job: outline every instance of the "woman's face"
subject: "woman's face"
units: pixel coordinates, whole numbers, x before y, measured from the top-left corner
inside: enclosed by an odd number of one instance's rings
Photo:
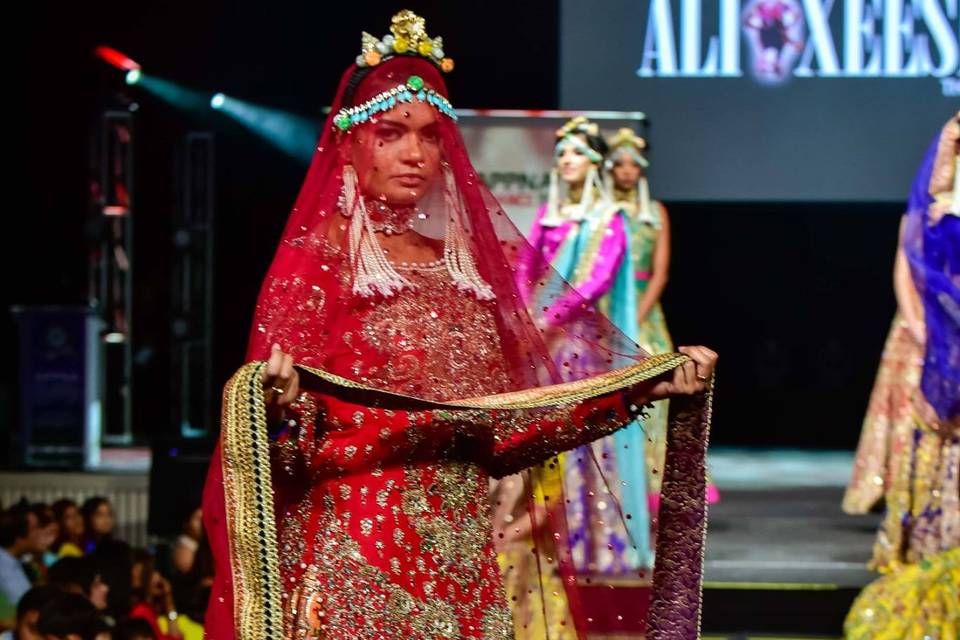
[[[191,514],[185,524],[184,533],[196,540],[199,540],[203,532],[202,513],[202,509],[196,508]]]
[[[90,592],[88,597],[91,603],[100,611],[106,610],[108,605],[108,601],[107,597],[109,592],[109,585],[102,580],[98,573],[94,579],[90,587]]]
[[[37,628],[37,622],[39,618],[39,610],[28,610],[22,617],[17,620],[16,629],[14,636],[18,640],[44,640],[44,636],[40,634]]]
[[[569,185],[577,185],[581,184],[585,181],[591,162],[583,150],[574,143],[569,141],[562,144],[559,157],[557,161],[559,174],[562,180]],[[586,137],[581,134],[575,136],[580,139],[584,144],[587,144]]]
[[[114,516],[111,506],[107,503],[101,503],[93,513],[91,517],[91,527],[93,532],[99,536],[105,536],[112,533],[115,525]]]
[[[423,197],[439,174],[442,154],[438,112],[427,103],[416,102],[402,105],[384,113],[373,122],[352,132],[351,161],[357,173],[363,193],[369,198],[374,198],[392,205],[405,206],[413,205]]]
[[[621,152],[615,160],[612,171],[613,178],[617,187],[622,190],[631,190],[635,187],[641,176],[642,172],[642,168],[632,156],[626,152]]]
[[[143,562],[135,562],[131,567],[131,587],[135,590],[141,589],[144,585],[143,581],[145,568]]]
[[[59,535],[60,530],[59,525],[55,520],[51,520],[47,525],[36,529],[36,537],[33,545],[36,550],[42,553],[48,551],[53,545]]]
[[[62,533],[67,537],[73,539],[80,538],[83,534],[84,529],[82,516],[79,510],[76,506],[68,506],[63,512],[60,523]]]

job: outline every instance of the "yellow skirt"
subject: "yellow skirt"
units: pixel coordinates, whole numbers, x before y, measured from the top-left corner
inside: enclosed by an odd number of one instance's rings
[[[960,548],[954,548],[917,563],[904,566],[874,581],[861,592],[848,615],[844,627],[846,640],[956,640],[960,635]]]

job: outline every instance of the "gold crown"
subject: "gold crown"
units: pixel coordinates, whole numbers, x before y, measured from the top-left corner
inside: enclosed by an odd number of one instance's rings
[[[645,151],[647,146],[646,140],[642,137],[636,134],[636,132],[629,128],[620,128],[617,132],[609,141],[609,145],[612,150],[623,146],[631,146],[641,152]]]
[[[449,73],[455,68],[453,59],[446,57],[443,48],[443,41],[441,37],[430,38],[426,33],[425,19],[409,10],[403,10],[393,16],[389,33],[380,39],[366,32],[362,33],[362,50],[356,61],[357,67],[375,67],[383,61],[398,55],[411,55],[423,57],[436,65],[443,71]]]
[[[597,124],[589,121],[585,116],[577,116],[566,123],[559,129],[555,132],[557,138],[562,138],[568,135],[580,133],[595,136],[599,135],[599,128]]]

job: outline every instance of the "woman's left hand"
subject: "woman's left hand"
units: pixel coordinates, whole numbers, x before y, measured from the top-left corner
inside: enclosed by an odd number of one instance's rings
[[[705,391],[708,383],[712,378],[718,357],[717,353],[704,346],[693,346],[689,347],[680,347],[679,351],[692,359],[661,378],[650,388],[648,401],[654,401],[671,397],[696,394]]]

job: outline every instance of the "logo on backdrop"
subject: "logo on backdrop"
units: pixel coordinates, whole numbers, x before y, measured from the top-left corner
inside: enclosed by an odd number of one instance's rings
[[[805,26],[802,10],[794,0],[755,0],[746,7],[743,16],[743,28],[749,42],[753,58],[752,71],[758,81],[768,84],[777,84],[788,79],[796,61],[802,51],[805,38]]]
[[[745,64],[741,59],[741,42],[749,44],[748,73],[760,83],[770,85],[786,83],[792,78],[933,78],[939,80],[944,96],[960,96],[960,0],[752,0],[745,4],[740,0],[708,0],[711,11],[706,17],[703,12],[703,0],[641,0],[647,4],[641,61],[636,73],[641,77],[743,77]],[[679,30],[674,28],[674,16],[678,16]],[[714,1],[718,14],[713,14]]]

